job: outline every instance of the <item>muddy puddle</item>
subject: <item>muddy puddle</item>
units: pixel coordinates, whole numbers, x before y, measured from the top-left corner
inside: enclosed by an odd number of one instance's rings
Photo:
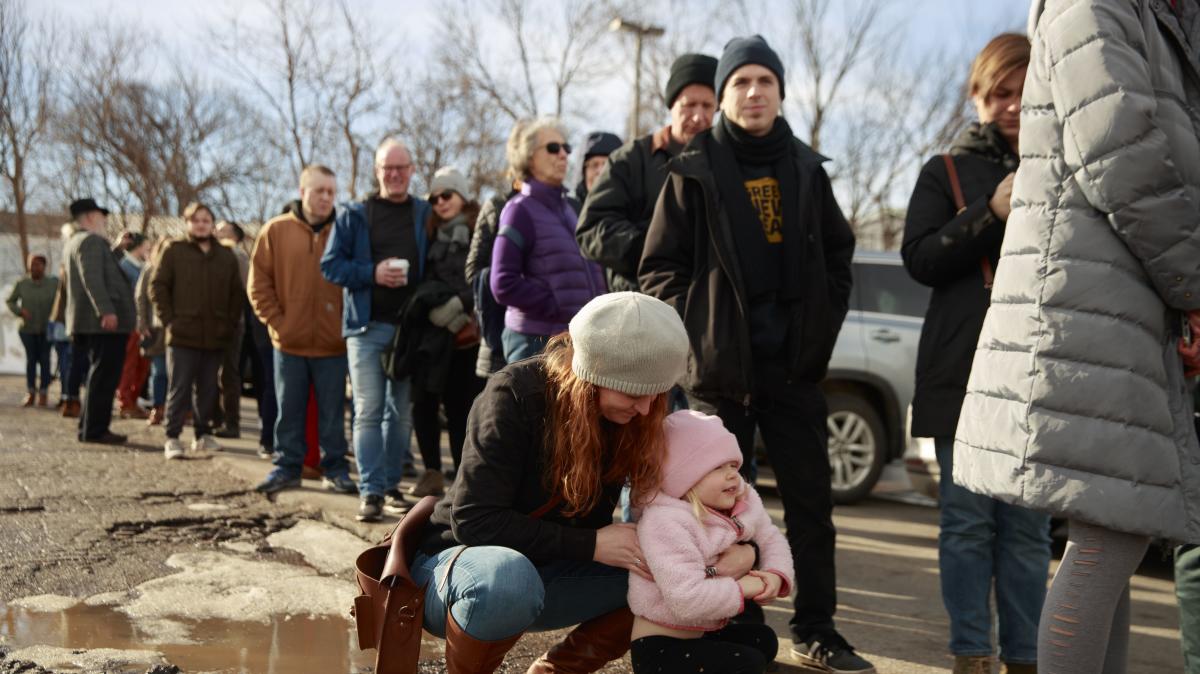
[[[186,672],[227,672],[240,674],[349,673],[362,672],[374,664],[375,651],[359,651],[353,622],[337,617],[272,617],[269,622],[238,622],[216,619],[163,621],[146,629],[147,623],[135,623],[126,615],[110,606],[89,606],[81,604],[58,612],[41,612],[0,604],[0,644],[14,649],[14,657],[21,658],[20,648],[37,645],[79,650],[106,649],[156,651]],[[427,638],[422,648],[424,657],[442,652],[440,642]],[[61,663],[38,663],[58,671],[72,671]],[[148,665],[132,666],[127,671],[144,672]]]

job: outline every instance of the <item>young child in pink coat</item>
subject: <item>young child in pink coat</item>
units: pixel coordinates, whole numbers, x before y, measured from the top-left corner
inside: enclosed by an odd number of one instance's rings
[[[794,583],[793,561],[787,541],[771,521],[758,494],[737,473],[743,458],[735,437],[725,429],[719,418],[685,410],[671,414],[666,421],[667,453],[660,490],[646,505],[637,524],[638,541],[653,581],[631,573],[629,581],[628,604],[635,616],[630,654],[635,674],[670,674],[674,672],[744,674],[761,674],[776,655],[779,642],[767,625],[731,624],[728,620],[742,612],[747,600],[765,604],[789,594]],[[755,568],[740,579],[718,576],[714,567],[720,554],[739,542],[752,542],[759,551]]]

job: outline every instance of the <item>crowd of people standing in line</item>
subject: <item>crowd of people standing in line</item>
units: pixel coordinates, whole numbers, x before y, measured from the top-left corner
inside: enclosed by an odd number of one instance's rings
[[[827,672],[874,672],[835,627],[836,573],[825,399],[820,386],[849,303],[854,237],[837,204],[822,156],[797,139],[781,114],[785,66],[763,38],[731,39],[720,58],[688,53],[674,61],[665,90],[671,123],[624,145],[611,133],[590,134],[575,198],[564,188],[572,149],[562,124],[551,117],[518,122],[507,141],[510,185],[479,205],[461,171],[445,166],[432,176],[427,199],[409,193],[414,159],[402,141],[388,137],[374,154],[378,192],[335,209],[336,177],[326,166],[305,167],[296,200],[262,228],[246,260],[213,240],[215,215],[202,203],[187,206],[187,237],[154,245],[134,235],[116,257],[101,236],[106,212],[88,198],[71,205],[77,231],[65,243],[63,283],[45,275],[45,258],[34,257],[8,305],[21,315],[30,360],[28,405],[45,405],[56,291],[72,347],[90,366],[78,437],[87,442],[123,442],[109,427],[114,397],[131,416],[143,381],[150,379],[151,421],[166,420],[166,458],[185,455],[179,436],[190,415],[198,451],[218,449],[214,435],[237,432],[237,399],[218,395],[236,375],[242,330],[252,335],[272,401],[261,400],[263,448],[275,466],[257,490],[270,494],[302,484],[306,409],[314,396],[324,488],[359,495],[363,522],[409,511],[408,496],[441,495],[411,566],[416,583],[427,583],[424,629],[445,639],[450,672],[493,672],[525,631],[575,627],[567,637],[535,662],[530,672],[594,671],[631,649],[634,671],[762,672],[779,648],[760,606],[793,594],[792,657]],[[992,672],[992,593],[999,623],[999,659],[1008,673],[1124,671],[1129,627],[1129,579],[1153,537],[1200,544],[1200,454],[1187,379],[1200,369],[1200,270],[1200,7],[1191,1],[1045,0],[1032,7],[1029,35],[998,35],[972,61],[967,91],[979,119],[921,170],[907,213],[902,258],[912,278],[934,288],[918,352],[912,431],[934,439],[942,475],[939,566],[955,674]],[[755,432],[761,433],[783,506],[786,535],[773,528],[756,493]],[[1050,514],[1070,520],[1070,539],[1062,566],[1047,589]],[[1186,580],[1198,576],[1195,546],[1178,551],[1185,631],[1200,624]],[[399,487],[414,430],[425,471],[407,495]],[[349,376],[357,483],[351,477],[343,425]],[[622,498],[655,530],[611,518]],[[453,466],[442,470],[440,410],[444,408]],[[1195,634],[1184,636],[1185,655],[1195,668]],[[241,229],[228,222],[226,237],[240,242]]]

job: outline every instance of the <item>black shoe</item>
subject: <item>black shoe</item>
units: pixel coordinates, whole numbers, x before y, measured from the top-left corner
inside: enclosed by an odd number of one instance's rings
[[[367,494],[362,497],[356,519],[361,522],[378,522],[382,520],[384,497],[372,494]]]
[[[792,655],[802,664],[810,668],[834,674],[875,674],[876,670],[872,664],[856,654],[854,648],[837,632],[813,635],[803,639],[798,639],[792,649]]]
[[[274,494],[284,490],[300,488],[302,484],[301,476],[291,476],[280,473],[274,470],[264,481],[255,487],[255,491],[265,494]]]
[[[359,492],[358,485],[347,475],[333,477],[327,476],[322,477],[322,484],[325,489],[336,493],[349,494],[356,494]]]
[[[213,435],[219,438],[230,439],[235,439],[240,438],[240,429],[221,428],[213,432]]]
[[[384,510],[390,514],[399,515],[405,514],[412,508],[414,504],[406,500],[405,495],[398,489],[394,488],[385,492],[384,497]]]
[[[409,464],[404,467],[402,474],[402,478],[414,479],[418,478],[419,474],[416,469],[414,464]]]
[[[456,478],[457,474],[457,470],[453,468],[448,468],[443,470],[443,475],[445,480],[445,484],[447,488],[451,485]]]
[[[107,431],[99,436],[88,438],[82,438],[82,442],[110,445],[117,445],[124,444],[127,440],[127,436],[115,433]]]

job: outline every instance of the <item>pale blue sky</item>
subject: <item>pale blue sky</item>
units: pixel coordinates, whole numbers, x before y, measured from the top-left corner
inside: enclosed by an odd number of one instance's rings
[[[932,45],[938,45],[953,53],[972,54],[992,35],[1003,30],[1023,30],[1030,0],[885,0],[884,9],[912,52],[918,52]],[[243,0],[213,0],[201,3],[185,0],[40,0],[30,4],[38,9],[52,12],[69,21],[84,23],[106,17],[119,21],[136,21],[169,44],[174,43],[201,55],[206,47],[203,38],[208,26],[222,24],[225,17],[236,15],[251,24],[262,14],[257,4]],[[382,33],[392,36],[410,61],[423,61],[439,22],[452,20],[449,3],[406,0],[350,0],[355,8],[371,16],[371,24]],[[612,103],[590,111],[586,124],[592,128],[623,129],[629,100],[628,81],[632,56],[622,55],[613,62],[614,73],[611,97],[606,90],[601,98]],[[761,5],[778,8],[763,17],[763,27],[749,27],[769,35],[772,15],[787,11],[787,0],[761,0],[748,3],[752,8]],[[721,44],[712,44],[709,51],[717,52]],[[669,27],[669,20],[658,20]],[[853,4],[859,0],[843,0]],[[964,69],[966,64],[954,64]]]

